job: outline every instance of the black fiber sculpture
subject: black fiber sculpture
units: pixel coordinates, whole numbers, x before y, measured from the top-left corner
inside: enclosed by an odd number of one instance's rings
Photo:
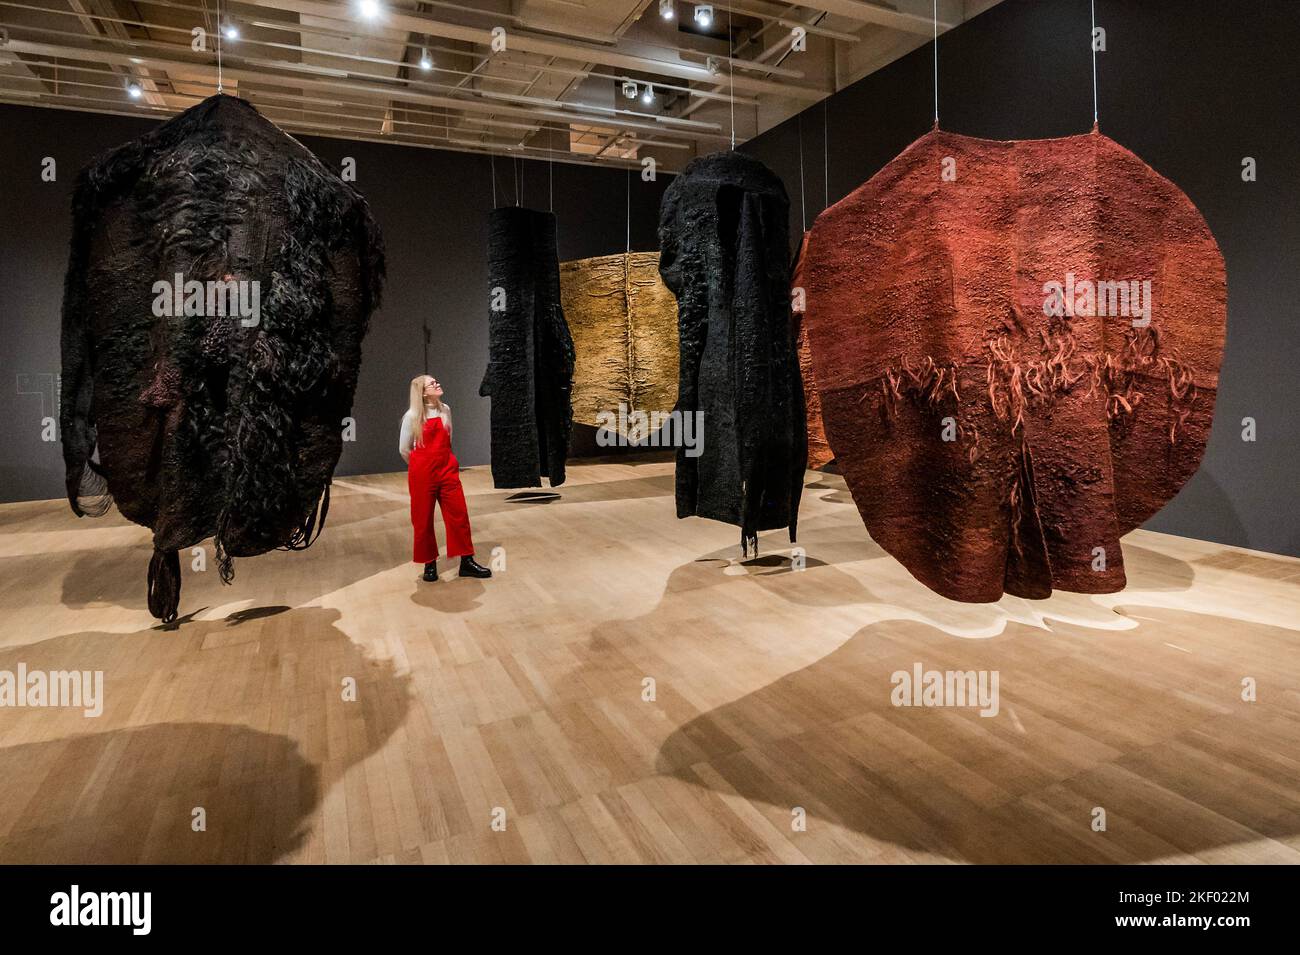
[[[490,398],[491,468],[495,488],[541,487],[541,477],[548,477],[552,488],[565,483],[565,460],[573,421],[571,398],[575,359],[574,347],[561,305],[555,217],[550,213],[515,207],[494,208],[489,216],[489,362],[479,394]]]
[[[165,622],[175,620],[180,593],[179,552],[213,536],[221,579],[231,582],[234,558],[308,546],[325,524],[330,483],[355,390],[368,318],[380,299],[384,267],[382,241],[363,197],[240,98],[217,94],[134,141],[109,152],[80,173],[73,200],[73,235],[63,308],[61,428],[68,500],[77,515],[100,515],[114,502],[126,517],[153,530],[154,552],[148,575],[148,609]]]
[[[680,352],[678,413],[702,415],[695,432],[704,436],[702,451],[693,457],[684,446],[677,451],[676,500],[678,517],[701,516],[741,527],[743,553],[756,552],[758,531],[788,527],[793,542],[807,454],[802,385],[791,323],[788,199],[781,180],[757,160],[733,150],[692,160],[665,192],[660,214],[661,276],[678,301]]]

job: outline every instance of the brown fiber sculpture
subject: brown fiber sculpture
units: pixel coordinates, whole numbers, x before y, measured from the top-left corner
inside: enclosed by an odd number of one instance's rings
[[[597,428],[605,422],[597,416],[612,414],[620,432],[626,433],[630,414],[670,413],[676,403],[678,380],[677,301],[659,277],[659,252],[631,252],[560,263],[561,304],[574,342],[575,366],[572,399],[574,421]],[[626,408],[628,414],[619,414],[620,404]]]
[[[803,283],[803,266],[810,233],[804,232],[792,274],[792,320],[794,324],[798,359],[804,389],[807,438],[807,468],[820,470],[835,460],[826,437],[821,408],[821,401],[816,386],[807,329],[803,317],[806,307],[806,290]]]
[[[830,445],[871,536],[928,587],[955,600],[996,601],[1004,592],[1038,599],[1056,588],[1087,593],[1114,592],[1126,585],[1119,539],[1158,511],[1197,470],[1211,426],[1226,324],[1226,280],[1222,257],[1205,221],[1185,195],[1131,152],[1097,132],[1051,140],[996,142],[935,130],[922,137],[867,182],[817,218],[802,267],[812,364]]]

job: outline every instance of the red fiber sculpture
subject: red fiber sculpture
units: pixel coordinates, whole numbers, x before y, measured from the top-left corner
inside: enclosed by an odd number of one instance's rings
[[[834,456],[827,440],[822,419],[821,404],[815,381],[807,329],[803,321],[803,315],[806,310],[806,290],[803,285],[803,266],[810,233],[805,232],[802,237],[792,276],[792,312],[796,341],[796,347],[805,396],[805,410],[807,437],[807,468],[820,469],[833,462]]]
[[[1226,281],[1222,256],[1203,218],[1183,193],[1132,153],[1098,132],[1049,140],[997,142],[934,130],[915,142],[862,186],[818,217],[799,273],[808,302],[804,318],[827,437],[870,535],[928,587],[954,600],[996,601],[1004,592],[1037,599],[1057,588],[1086,593],[1114,592],[1126,585],[1119,539],[1170,500],[1198,468],[1211,425],[1226,324]]]

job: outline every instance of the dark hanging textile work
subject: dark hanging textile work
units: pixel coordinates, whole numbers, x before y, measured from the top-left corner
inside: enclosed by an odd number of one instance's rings
[[[692,458],[683,447],[677,452],[676,495],[678,517],[701,516],[741,527],[743,553],[756,552],[758,531],[787,527],[794,541],[807,452],[804,400],[791,319],[788,199],[782,182],[757,160],[733,151],[693,159],[665,192],[660,216],[661,276],[678,301],[680,352],[678,411],[683,414],[702,413],[703,450]]]
[[[217,94],[140,138],[105,154],[80,174],[73,199],[73,235],[63,306],[61,428],[68,499],[77,515],[102,515],[114,501],[126,517],[153,530],[155,551],[148,572],[148,606],[164,622],[176,618],[180,587],[178,552],[213,536],[222,580],[233,579],[233,558],[308,546],[324,525],[332,472],[341,452],[343,419],[349,417],[369,315],[379,302],[384,270],[382,241],[364,199],[303,147],[238,98]]]
[[[561,305],[555,217],[550,213],[515,207],[494,208],[489,216],[489,362],[479,394],[491,398],[491,464],[494,488],[539,487],[544,476],[553,488],[565,482],[565,461],[573,419],[571,399],[575,358],[574,347]]]

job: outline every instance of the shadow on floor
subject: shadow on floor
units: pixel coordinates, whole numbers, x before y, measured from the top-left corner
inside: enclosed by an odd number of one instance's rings
[[[304,823],[320,801],[322,785],[319,769],[306,761],[292,738],[231,724],[182,722],[88,734],[57,741],[13,746],[0,750],[0,773],[26,804],[13,821],[17,828],[0,841],[0,862],[5,864],[270,863],[303,845]],[[205,831],[192,828],[201,810]]]
[[[379,750],[404,721],[411,704],[408,677],[397,673],[390,661],[372,658],[337,628],[338,612],[328,609],[267,607],[243,610],[224,619],[192,621],[178,630],[156,628],[129,634],[85,632],[0,651],[0,671],[103,671],[103,715],[87,719],[81,707],[6,708],[0,736],[0,862],[80,863],[271,862],[302,848],[304,827],[327,791],[353,766]],[[366,799],[334,823],[351,859],[369,858],[376,836]],[[191,831],[194,808],[206,809],[206,832]]]
[[[1207,652],[1223,630],[1217,617],[1144,609],[1157,623],[1122,634],[1051,635],[1015,623],[994,640],[954,642],[932,627],[897,621],[864,629],[833,653],[758,690],[684,723],[660,747],[656,771],[703,787],[769,805],[779,826],[797,806],[807,810],[810,826],[829,821],[912,853],[976,863],[1139,862],[1271,839],[1255,850],[1279,862],[1297,861],[1300,798],[1288,750],[1300,729],[1300,702],[1277,695],[1269,706],[1241,702],[1235,674],[1273,669],[1289,646],[1294,660],[1294,632],[1258,625],[1233,623],[1236,660],[1228,662]],[[918,662],[928,669],[998,670],[1000,677],[1000,711],[986,719],[972,709],[894,706],[892,675]],[[1192,654],[1169,651],[1159,645],[1167,633],[1192,647]],[[1091,828],[1096,806],[1107,813],[1107,832]]]

